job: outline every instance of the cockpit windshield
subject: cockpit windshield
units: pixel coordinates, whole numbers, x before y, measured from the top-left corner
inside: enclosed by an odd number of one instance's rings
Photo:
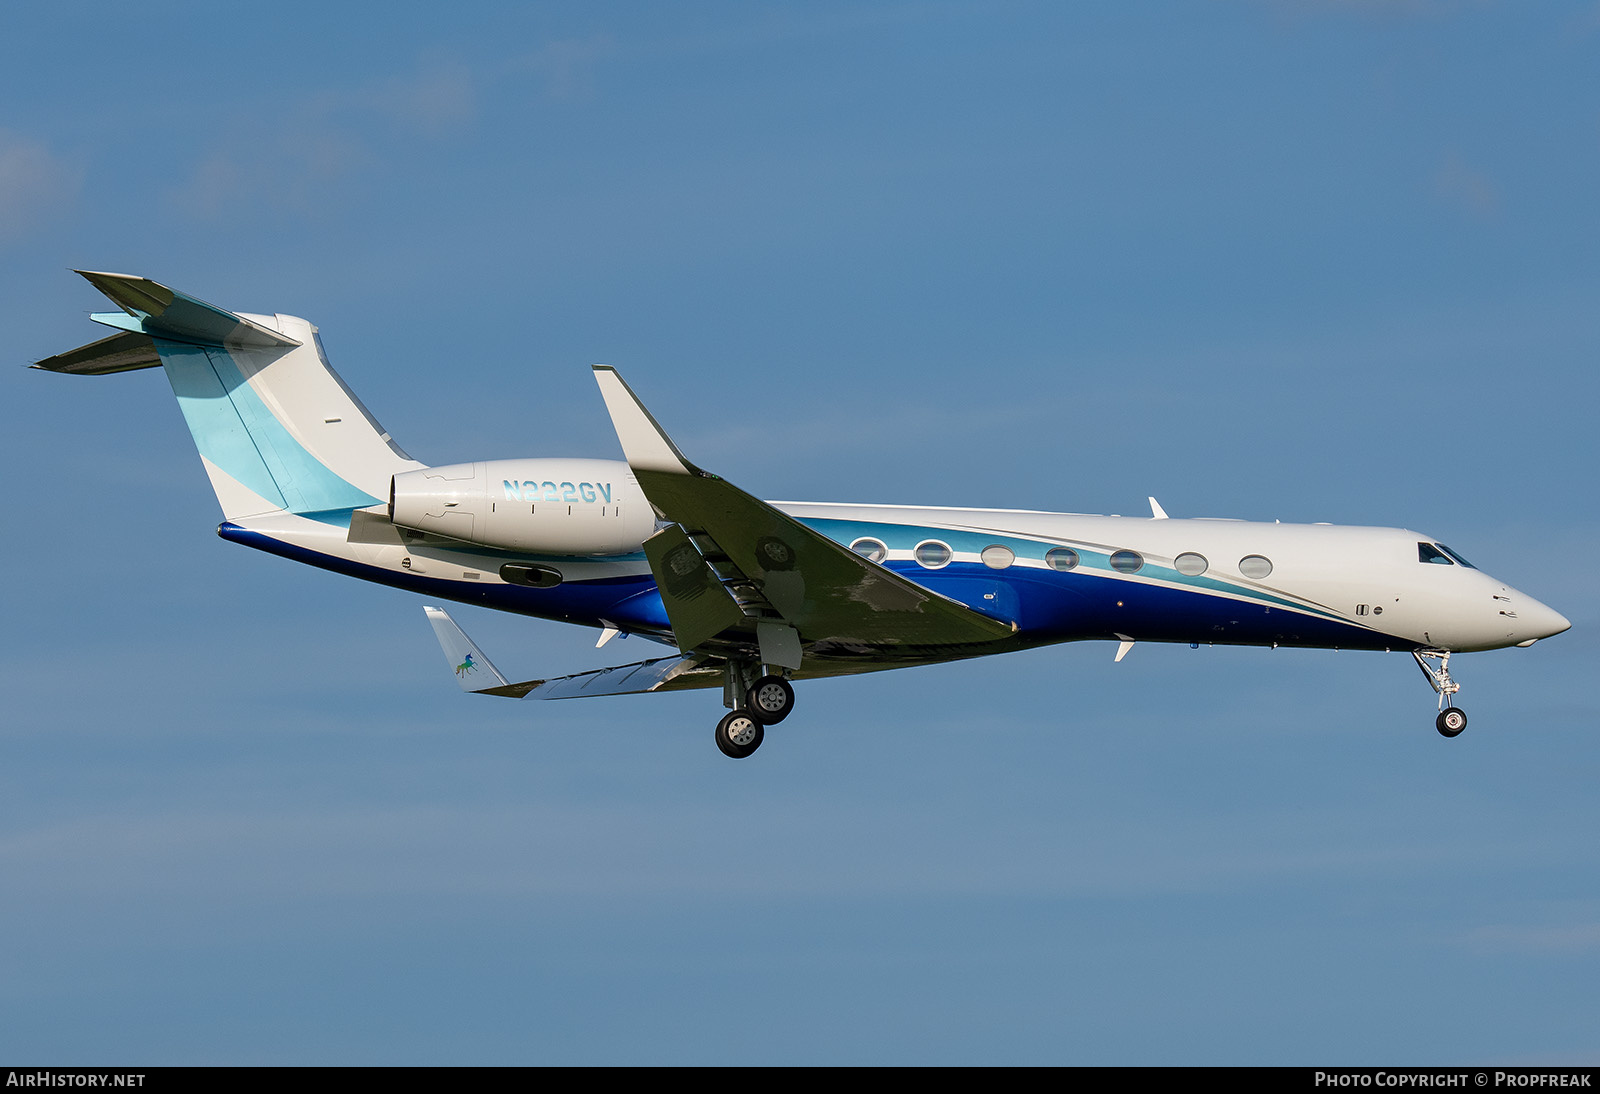
[[[1426,542],[1418,542],[1418,549],[1419,561],[1423,563],[1442,565],[1450,565],[1457,564],[1470,569],[1477,569],[1471,563],[1445,545]]]

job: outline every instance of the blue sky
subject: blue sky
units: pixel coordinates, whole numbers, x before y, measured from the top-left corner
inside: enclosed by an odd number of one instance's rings
[[[70,268],[138,272],[235,310],[298,313],[319,324],[333,362],[394,436],[422,461],[618,453],[587,365],[617,365],[691,458],[764,497],[1143,513],[1150,493],[1173,515],[1400,525],[1423,530],[1573,619],[1573,631],[1540,646],[1458,659],[1471,727],[1453,742],[1432,731],[1433,695],[1403,655],[1140,646],[1120,665],[1098,644],[802,687],[799,709],[748,763],[725,762],[711,743],[716,704],[697,694],[519,706],[459,694],[414,598],[242,550],[211,535],[219,515],[167,385],[150,372],[93,380],[10,371],[0,403],[9,493],[0,773],[0,1058],[31,1063],[1592,1063],[1600,1061],[1600,753],[1591,678],[1597,648],[1595,376],[1600,323],[1600,5],[1331,1],[1189,4],[393,4],[378,21],[338,5],[64,4],[11,12],[0,50],[0,308],[16,365],[90,341],[99,298]],[[459,619],[507,672],[543,676],[643,656],[631,640],[592,650],[593,632],[462,609]]]

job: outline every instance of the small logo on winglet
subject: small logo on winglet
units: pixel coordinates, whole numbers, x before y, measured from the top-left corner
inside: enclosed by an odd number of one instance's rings
[[[463,677],[477,670],[477,666],[473,654],[468,653],[463,662],[455,667],[455,672],[458,677]]]

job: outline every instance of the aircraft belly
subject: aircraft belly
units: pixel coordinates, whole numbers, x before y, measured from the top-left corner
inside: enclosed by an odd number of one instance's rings
[[[1141,641],[1375,649],[1410,648],[1410,641],[1335,618],[1282,606],[1155,585],[1118,581],[1104,581],[1094,600],[1094,617],[1101,631],[1098,637],[1126,636]]]
[[[482,578],[472,581],[461,576],[468,572],[456,561],[445,567],[432,557],[405,569],[390,569],[359,560],[343,538],[343,529],[331,528],[325,535],[312,529],[292,533],[276,530],[270,533],[225,521],[217,530],[221,538],[289,559],[358,578],[439,598],[530,616],[594,626],[607,619],[642,632],[657,631],[665,619],[653,581],[647,574],[606,577],[594,580],[568,581],[550,588],[535,588]],[[652,612],[651,597],[658,608]]]
[[[931,573],[910,568],[900,571],[932,590],[982,612],[1017,624],[1025,645],[1087,639],[1112,639],[1124,634],[1141,641],[1232,644],[1316,646],[1375,649],[1410,648],[1414,643],[1386,632],[1281,605],[1087,572],[1055,573],[1019,568],[998,576],[987,568],[955,565]]]

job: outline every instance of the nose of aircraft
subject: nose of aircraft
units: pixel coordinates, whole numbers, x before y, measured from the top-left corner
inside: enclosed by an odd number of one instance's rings
[[[1520,646],[1528,646],[1539,640],[1564,632],[1570,628],[1571,622],[1560,613],[1540,602],[1528,597],[1517,611],[1518,630],[1521,636]]]

